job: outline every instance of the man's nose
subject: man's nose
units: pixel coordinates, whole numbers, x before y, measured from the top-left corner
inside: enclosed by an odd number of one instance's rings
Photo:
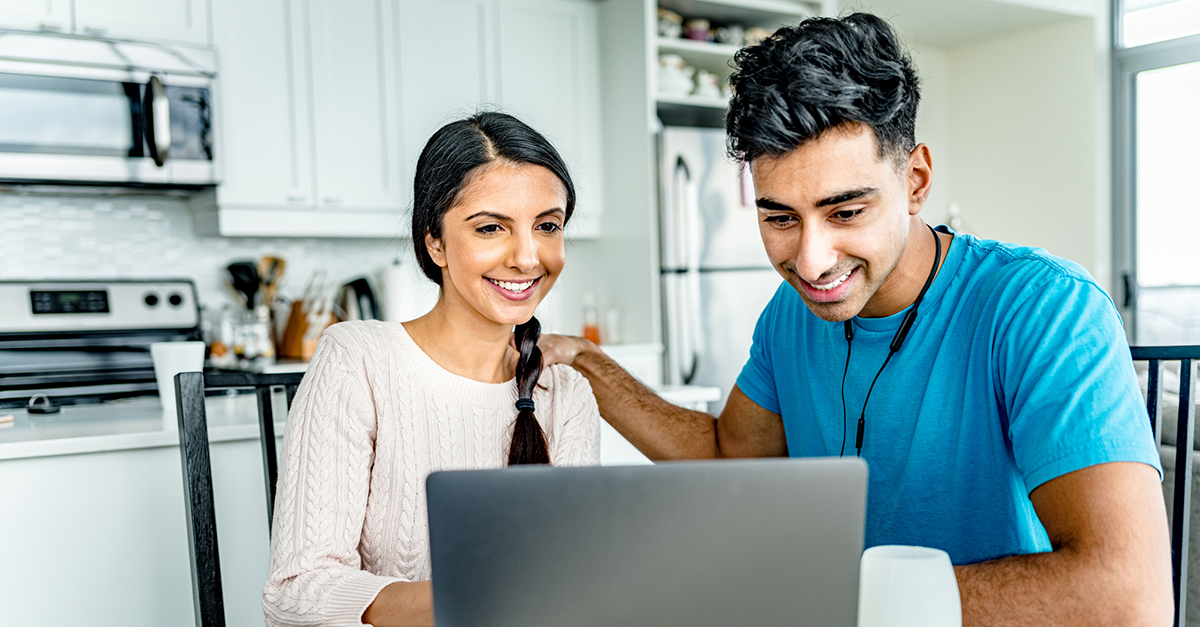
[[[539,263],[537,245],[532,233],[518,233],[511,238],[508,259],[506,265],[517,270],[522,273],[528,273],[533,271]]]
[[[803,228],[795,263],[797,272],[804,281],[817,282],[829,271],[836,268],[838,261],[834,234],[822,226]]]

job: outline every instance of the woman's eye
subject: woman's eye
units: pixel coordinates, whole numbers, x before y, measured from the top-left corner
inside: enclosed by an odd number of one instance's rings
[[[561,230],[562,227],[556,223],[552,222],[548,222],[540,224],[535,228],[537,228],[547,233],[555,233]]]
[[[500,231],[501,229],[500,225],[496,224],[488,224],[477,228],[477,232],[486,234],[490,234],[495,233]]]

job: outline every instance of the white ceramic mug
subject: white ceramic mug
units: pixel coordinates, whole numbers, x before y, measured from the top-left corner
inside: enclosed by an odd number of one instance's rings
[[[961,601],[953,567],[947,553],[937,549],[921,547],[888,545],[869,548],[862,555],[860,569],[858,627],[962,627]]]
[[[152,343],[150,348],[160,399],[162,403],[164,424],[168,430],[177,426],[177,411],[174,378],[177,373],[203,371],[205,348],[205,343],[201,341],[186,341],[184,342],[160,342]]]

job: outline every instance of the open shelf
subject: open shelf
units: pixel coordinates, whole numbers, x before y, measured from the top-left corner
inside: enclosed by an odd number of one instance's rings
[[[794,24],[816,14],[816,2],[798,2],[791,0],[658,0],[658,6],[678,13],[686,18],[699,17],[722,23],[739,23],[749,27],[762,27],[773,29],[785,25]]]
[[[669,95],[660,94],[655,97],[659,104],[663,104],[681,106],[689,106],[725,110],[728,106],[728,101],[720,97],[707,97],[691,95]]]
[[[659,52],[674,52],[686,58],[697,56],[706,57],[715,61],[726,61],[732,58],[740,48],[734,45],[698,41],[686,39],[658,37],[657,44]]]

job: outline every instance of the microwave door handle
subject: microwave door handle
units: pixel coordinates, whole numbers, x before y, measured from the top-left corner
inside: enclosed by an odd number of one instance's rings
[[[147,83],[143,113],[146,124],[146,137],[151,156],[158,167],[162,167],[166,162],[171,144],[170,119],[169,101],[166,96],[165,89],[157,76],[152,76]]]

